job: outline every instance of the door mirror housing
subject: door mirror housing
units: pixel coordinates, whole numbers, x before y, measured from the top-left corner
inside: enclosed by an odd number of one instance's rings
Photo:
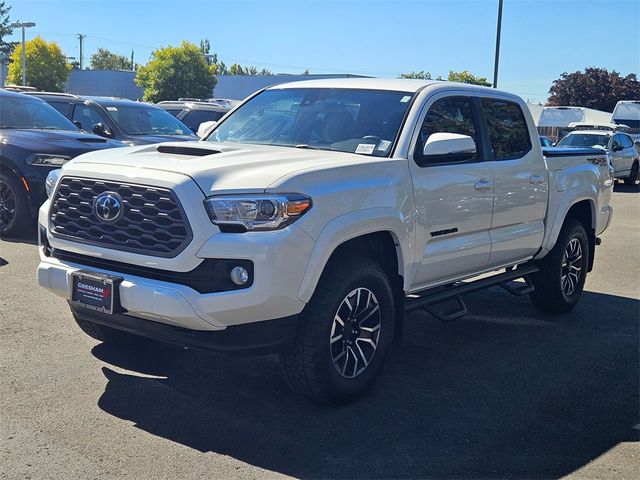
[[[205,137],[216,125],[217,121],[213,120],[211,121],[206,121],[201,123],[198,128],[196,132],[197,136],[201,138]]]
[[[613,152],[617,152],[623,150],[623,147],[620,145],[613,145],[612,150]]]
[[[104,125],[103,123],[96,123],[98,124],[93,124],[92,129],[92,133],[105,137],[111,137],[111,134]]]
[[[472,159],[476,154],[476,144],[471,136],[453,133],[435,133],[430,135],[423,147],[422,163],[426,164],[453,163],[466,161]]]

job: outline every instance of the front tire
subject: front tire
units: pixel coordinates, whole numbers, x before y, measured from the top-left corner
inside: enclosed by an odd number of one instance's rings
[[[640,169],[638,161],[635,161],[632,166],[630,173],[630,175],[626,178],[625,179],[625,184],[632,185],[636,185],[639,183],[640,179]]]
[[[299,330],[294,347],[280,356],[281,368],[285,379],[291,389],[326,404],[344,404],[359,398],[373,385],[381,370],[393,338],[394,304],[391,285],[386,275],[379,265],[366,258],[350,258],[343,256],[332,261],[323,275],[312,298],[301,315]]]
[[[546,312],[565,313],[573,309],[579,300],[582,294],[589,264],[589,244],[587,235],[583,224],[574,219],[570,218],[564,224],[554,247],[539,263],[540,270],[529,276],[535,290],[529,295],[534,305]]]
[[[29,209],[28,200],[24,189],[14,177],[0,172],[0,236],[14,236],[18,235],[24,231],[31,217]]]

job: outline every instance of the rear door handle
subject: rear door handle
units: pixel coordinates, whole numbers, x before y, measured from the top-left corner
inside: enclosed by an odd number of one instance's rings
[[[485,180],[481,180],[477,182],[476,182],[474,186],[475,189],[479,191],[487,190],[491,190],[493,187],[491,183]]]
[[[533,184],[540,184],[544,182],[544,178],[542,176],[538,175],[531,175],[529,178],[530,183]]]

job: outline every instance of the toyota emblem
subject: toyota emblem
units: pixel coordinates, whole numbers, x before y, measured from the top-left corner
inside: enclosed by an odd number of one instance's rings
[[[93,210],[96,217],[100,220],[107,223],[112,223],[121,218],[124,212],[122,197],[118,193],[112,192],[103,192],[96,197],[93,203]]]

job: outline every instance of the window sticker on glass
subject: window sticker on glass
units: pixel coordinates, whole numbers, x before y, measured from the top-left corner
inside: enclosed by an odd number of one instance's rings
[[[105,108],[109,111],[116,112],[118,111],[117,107],[109,106],[108,106]]]
[[[357,154],[372,154],[374,150],[376,145],[374,144],[358,144],[358,145],[355,152]]]
[[[386,153],[391,145],[391,141],[387,140],[381,140],[379,144],[376,149],[376,150],[381,151]]]
[[[407,95],[408,96],[403,96],[400,101],[401,103],[405,103],[409,101],[411,98],[411,96]]]

